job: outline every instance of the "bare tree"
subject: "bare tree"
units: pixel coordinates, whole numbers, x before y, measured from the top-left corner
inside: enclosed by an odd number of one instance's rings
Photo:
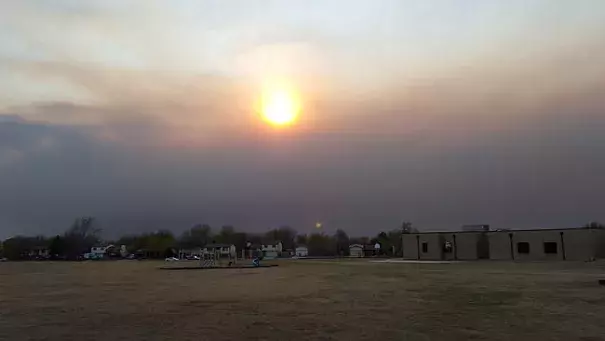
[[[64,233],[64,239],[66,255],[71,258],[75,258],[88,251],[93,246],[99,242],[101,229],[94,227],[95,218],[91,217],[83,217],[75,220],[71,227]]]
[[[410,222],[404,221],[401,226],[401,230],[402,234],[417,233],[418,231],[416,228],[412,227],[412,223]]]

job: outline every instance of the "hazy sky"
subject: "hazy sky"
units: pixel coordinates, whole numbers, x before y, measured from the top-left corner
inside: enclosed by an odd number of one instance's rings
[[[0,236],[62,232],[76,216],[95,215],[107,235],[164,228],[180,231],[197,223],[230,224],[241,230],[260,231],[287,224],[304,233],[312,230],[314,221],[323,221],[327,232],[343,227],[352,236],[397,228],[403,219],[411,221],[420,229],[455,229],[464,224],[487,223],[497,228],[567,227],[605,218],[605,2],[600,0],[549,0],[455,1],[441,0],[162,1],[0,0]],[[264,124],[254,107],[264,84],[283,81],[300,94],[303,108],[298,123],[282,130]]]

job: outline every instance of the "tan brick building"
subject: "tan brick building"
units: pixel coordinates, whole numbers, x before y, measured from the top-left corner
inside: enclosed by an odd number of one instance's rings
[[[492,232],[488,233],[490,245],[490,258],[496,260],[534,260],[538,261],[547,260],[587,260],[605,257],[605,229],[577,228],[575,229],[522,230],[512,231]]]
[[[402,235],[403,247],[403,258],[421,260],[477,260],[481,259],[504,260],[526,260],[533,261],[556,260],[587,260],[599,258],[605,258],[605,229],[591,228],[574,228],[566,229],[515,230],[511,231],[492,231],[488,232],[474,231],[434,232],[407,234]]]

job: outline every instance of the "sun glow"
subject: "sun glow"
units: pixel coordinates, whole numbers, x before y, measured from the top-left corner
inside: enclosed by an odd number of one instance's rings
[[[263,119],[274,126],[283,126],[290,125],[296,122],[300,109],[299,101],[295,93],[286,89],[270,89],[272,90],[265,91],[262,97],[261,112]]]

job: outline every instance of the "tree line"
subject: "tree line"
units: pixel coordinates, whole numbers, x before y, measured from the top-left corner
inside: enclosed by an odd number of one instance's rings
[[[415,232],[410,223],[403,223],[401,228],[386,232],[381,232],[372,237],[349,237],[345,230],[339,229],[332,235],[321,232],[301,234],[289,226],[283,226],[264,233],[250,233],[238,231],[232,226],[226,225],[216,230],[205,224],[197,224],[178,236],[168,230],[125,235],[115,240],[103,240],[95,219],[91,217],[77,218],[63,234],[52,237],[40,236],[17,236],[6,240],[1,244],[0,257],[16,260],[40,257],[35,250],[47,250],[49,258],[58,259],[77,259],[97,245],[108,245],[125,246],[130,254],[144,253],[148,256],[160,258],[171,256],[180,249],[191,249],[215,243],[235,245],[238,251],[246,249],[250,246],[273,244],[281,242],[285,250],[293,250],[298,246],[306,246],[310,256],[348,256],[350,244],[370,244],[381,243],[380,253],[389,256],[397,256],[401,254],[401,234]]]

